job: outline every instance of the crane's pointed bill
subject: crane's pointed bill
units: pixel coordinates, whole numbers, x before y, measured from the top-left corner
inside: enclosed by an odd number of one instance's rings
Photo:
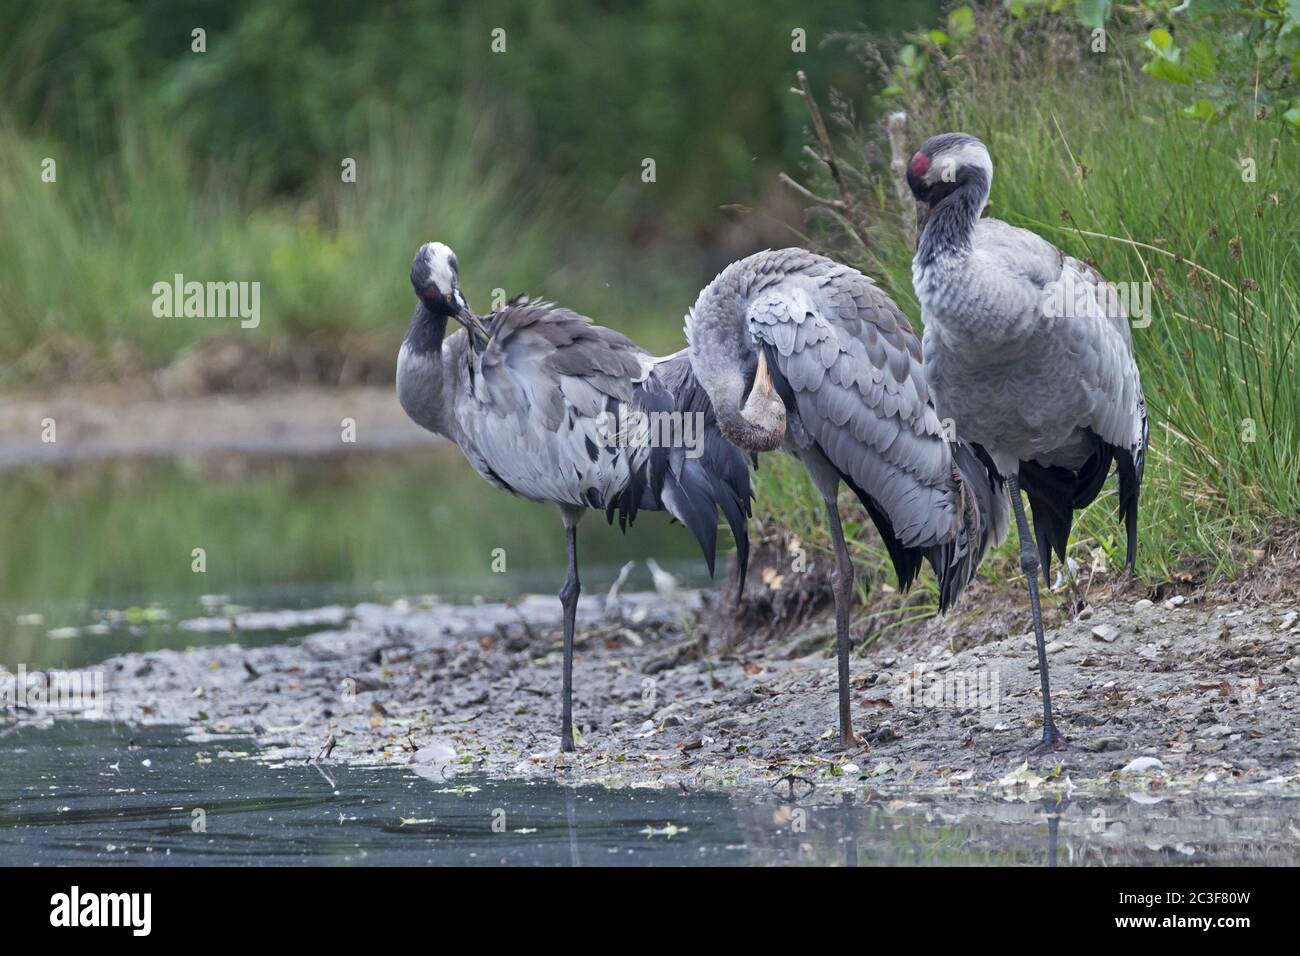
[[[775,390],[763,350],[759,350],[757,367],[755,375],[753,388],[758,390],[763,397],[770,398],[775,396]]]
[[[464,297],[459,290],[455,290],[450,298],[454,308],[454,318],[466,328],[470,335],[471,339],[476,339],[485,344],[488,339],[487,332],[478,316],[474,314],[468,305]]]

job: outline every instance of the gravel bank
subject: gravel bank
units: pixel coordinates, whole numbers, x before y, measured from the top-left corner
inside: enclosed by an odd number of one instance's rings
[[[731,651],[700,647],[714,595],[691,592],[672,605],[651,594],[626,595],[610,607],[600,595],[580,600],[574,708],[583,740],[578,754],[559,754],[560,611],[555,597],[530,597],[514,605],[358,606],[341,612],[341,623],[292,644],[258,648],[222,647],[125,655],[106,662],[110,717],[119,720],[182,725],[190,738],[269,761],[315,759],[325,774],[336,763],[405,766],[448,780],[464,767],[511,777],[554,776],[573,783],[697,788],[704,786],[804,786],[898,794],[971,792],[1032,799],[1054,792],[1299,794],[1300,623],[1293,605],[1210,606],[1119,601],[1053,627],[1048,635],[1054,698],[1071,751],[1033,759],[1024,754],[1039,735],[1040,699],[1032,638],[978,614],[930,622],[895,640],[881,639],[852,664],[854,719],[863,746],[845,754],[835,748],[835,678],[828,624],[814,621],[785,642]]]

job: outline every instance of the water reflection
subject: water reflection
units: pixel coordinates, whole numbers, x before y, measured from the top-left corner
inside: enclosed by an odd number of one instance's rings
[[[432,593],[451,599],[556,592],[563,579],[564,540],[556,510],[497,492],[474,475],[457,450],[443,447],[390,456],[321,459],[197,459],[193,461],[120,461],[66,468],[36,467],[6,472],[0,514],[7,540],[0,552],[0,664],[53,666],[88,661],[135,649],[178,645],[169,621],[198,613],[201,595],[229,595],[242,605],[287,608]],[[585,587],[607,587],[625,561],[651,556],[692,584],[708,580],[689,534],[659,514],[643,513],[626,537],[593,512],[581,526]],[[650,587],[649,573],[640,565],[626,587]],[[493,573],[493,557],[504,563],[504,573]],[[196,549],[201,549],[203,571],[196,571]]]
[[[679,865],[685,864],[948,865],[1296,864],[1300,858],[1292,832],[1297,801],[1265,798],[1178,798],[1153,804],[1126,799],[1026,802],[970,797],[905,800],[864,792],[791,798],[775,792],[616,790],[562,787],[553,783],[497,782],[470,775],[438,782],[401,771],[330,767],[336,786],[304,764],[270,766],[177,741],[175,730],[61,723],[47,729],[21,728],[0,739],[0,863],[11,865],[74,863],[340,864]]]

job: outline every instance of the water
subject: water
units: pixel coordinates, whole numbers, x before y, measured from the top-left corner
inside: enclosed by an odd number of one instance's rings
[[[554,783],[496,782],[472,775],[427,779],[405,771],[327,767],[332,783],[313,766],[262,763],[182,741],[178,730],[60,722],[49,729],[23,728],[9,733],[0,749],[0,864],[17,866],[70,864],[207,865],[722,865],[1151,865],[1205,863],[1295,865],[1300,859],[1294,835],[1295,801],[1215,798],[1140,803],[1125,799],[1058,804],[948,798],[905,801],[864,793],[830,797],[712,790],[688,793],[640,789],[567,788]]]
[[[1300,864],[1298,801],[1264,797],[1154,798],[1144,793],[1104,800],[1029,803],[982,796],[900,799],[862,787],[850,794],[625,789],[569,788],[553,782],[500,782],[469,774],[429,779],[404,770],[326,767],[268,762],[243,740],[195,745],[177,728],[62,721],[39,725],[0,718],[0,864],[27,866],[84,863],[257,865],[261,864],[774,865],[1087,865],[1221,863]],[[448,599],[554,591],[562,578],[563,538],[554,511],[486,488],[453,450],[381,459],[111,463],[68,469],[39,468],[6,473],[0,520],[9,532],[0,552],[0,665],[33,669],[85,666],[126,651],[232,641],[229,631],[204,635],[177,627],[182,619],[243,608],[292,609],[432,593]],[[593,514],[581,529],[584,584],[604,588],[624,561],[652,556],[693,584],[706,580],[689,536],[657,515],[645,515],[626,538]],[[314,628],[289,614],[286,626],[238,633],[245,644],[294,640]],[[490,570],[495,548],[505,548],[506,573]],[[193,571],[192,549],[205,548],[207,571]],[[641,565],[627,586],[649,587],[649,575]]]
[[[557,592],[564,578],[565,542],[557,510],[493,490],[472,472],[456,448],[422,449],[408,454],[319,460],[207,457],[186,461],[117,461],[70,467],[35,467],[5,472],[0,521],[7,534],[0,548],[0,666],[38,668],[82,666],[125,651],[194,645],[199,637],[176,632],[174,621],[233,606],[289,609],[432,594],[451,600]],[[708,582],[707,572],[691,535],[661,514],[643,513],[626,536],[593,511],[581,525],[579,540],[584,588],[606,589],[626,561],[653,557],[689,585]],[[650,589],[650,572],[639,562],[626,587]],[[293,635],[279,632],[240,639],[281,640]],[[195,549],[202,549],[202,571],[197,571]]]

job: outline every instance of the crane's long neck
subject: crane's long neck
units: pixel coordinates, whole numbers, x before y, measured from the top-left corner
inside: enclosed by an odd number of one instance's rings
[[[784,405],[774,392],[765,365],[747,328],[746,316],[753,284],[741,267],[743,261],[727,268],[703,290],[688,315],[686,332],[690,343],[690,360],[694,374],[709,396],[721,431],[732,444],[749,451],[768,451],[779,447],[785,435],[786,413]]]
[[[451,407],[451,392],[447,359],[444,352],[448,316],[434,313],[422,303],[417,308],[400,351],[397,366],[397,391],[400,404],[416,424],[456,441],[455,419]]]
[[[962,180],[955,189],[935,205],[927,221],[918,245],[916,261],[924,269],[944,259],[963,258],[970,252],[974,230],[988,198],[990,187],[989,179],[982,169],[972,167],[963,171]]]

